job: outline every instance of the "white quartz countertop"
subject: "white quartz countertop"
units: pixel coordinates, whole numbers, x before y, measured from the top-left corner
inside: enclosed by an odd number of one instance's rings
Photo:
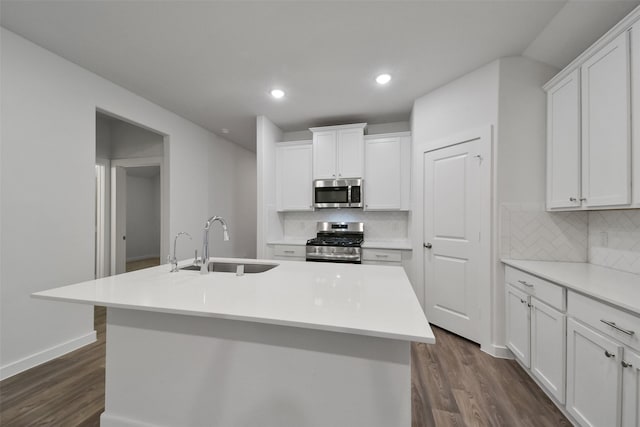
[[[278,263],[277,267],[263,273],[238,275],[234,273],[214,272],[204,275],[196,271],[169,272],[169,266],[165,265],[48,290],[32,294],[37,298],[122,308],[248,321],[428,343],[435,343],[434,335],[422,310],[404,270],[400,267],[330,263],[311,263],[291,261],[244,260],[248,263]],[[237,262],[242,260],[215,258],[212,261]],[[183,261],[180,266],[189,265],[190,261]]]
[[[566,287],[577,292],[600,300],[619,307],[640,316],[640,275],[615,270],[587,263],[571,262],[532,261],[504,259],[501,262],[513,267]]]

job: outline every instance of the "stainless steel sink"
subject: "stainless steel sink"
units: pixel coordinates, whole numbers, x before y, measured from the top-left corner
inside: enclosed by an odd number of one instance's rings
[[[209,262],[208,269],[211,272],[219,272],[238,273],[238,266],[244,266],[244,274],[257,273],[262,273],[275,268],[279,264],[266,264],[234,262]],[[182,267],[181,270],[185,270],[200,271],[200,266],[190,265],[191,266]]]

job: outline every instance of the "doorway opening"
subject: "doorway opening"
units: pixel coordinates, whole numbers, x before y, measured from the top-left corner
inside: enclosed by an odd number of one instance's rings
[[[168,191],[166,147],[168,143],[168,136],[98,109],[96,113],[96,221],[95,240],[96,244],[95,277],[99,278],[160,264],[168,252]]]

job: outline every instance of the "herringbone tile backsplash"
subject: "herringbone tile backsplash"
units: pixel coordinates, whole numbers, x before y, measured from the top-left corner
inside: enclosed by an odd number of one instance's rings
[[[501,233],[500,252],[502,257],[515,259],[587,262],[588,231],[588,221],[586,212],[572,212],[550,213],[546,212],[543,204],[532,203],[527,204],[503,203],[501,207],[500,215]]]
[[[594,211],[586,212],[546,212],[543,204],[527,204],[503,203],[500,210],[500,253],[502,257],[515,259],[587,262],[619,270],[640,274],[640,209],[629,210]]]
[[[589,213],[589,241],[588,258],[590,263],[596,264],[615,269],[640,274],[640,210],[633,209],[631,210],[601,211],[594,211]]]

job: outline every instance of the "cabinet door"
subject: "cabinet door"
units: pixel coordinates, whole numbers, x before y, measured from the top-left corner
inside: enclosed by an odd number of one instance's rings
[[[337,137],[336,131],[322,131],[313,133],[313,175],[314,179],[329,179],[336,178],[336,159]]]
[[[565,315],[559,311],[543,303],[535,298],[531,298],[531,370],[534,375],[561,404],[565,402],[565,357],[566,353],[565,330],[566,324]]]
[[[530,365],[530,323],[529,296],[512,286],[507,284],[506,289],[506,345],[527,369]]]
[[[276,177],[277,211],[306,211],[313,210],[312,196],[313,192],[312,171],[312,147],[310,143],[303,143],[303,144],[280,146],[276,147]]]
[[[619,426],[621,421],[621,386],[622,368],[620,363],[623,353],[623,347],[608,338],[581,324],[570,317],[567,321],[567,398],[566,407],[569,413],[583,426],[598,427],[606,427]]]
[[[402,173],[401,166],[401,147],[400,138],[384,138],[365,141],[365,148],[364,202],[366,210],[401,210],[401,184]]]
[[[623,390],[622,413],[622,427],[640,427],[640,355],[631,351],[625,347],[624,358],[621,364],[623,367]]]
[[[582,96],[582,188],[586,206],[610,206],[630,204],[630,77],[628,32],[625,32],[587,60],[581,68]]]
[[[338,146],[337,159],[337,170],[338,178],[362,178],[363,174],[364,140],[362,127],[361,128],[348,129],[338,130],[337,135]]]
[[[632,93],[631,98],[632,120],[632,174],[633,178],[632,187],[632,203],[636,206],[640,207],[640,23],[636,23],[631,29],[630,51],[631,53],[631,83]]]
[[[581,178],[580,171],[580,96],[579,73],[577,69],[562,80],[554,87],[548,91],[547,98],[547,133],[547,209],[580,207],[581,190],[580,183]]]

